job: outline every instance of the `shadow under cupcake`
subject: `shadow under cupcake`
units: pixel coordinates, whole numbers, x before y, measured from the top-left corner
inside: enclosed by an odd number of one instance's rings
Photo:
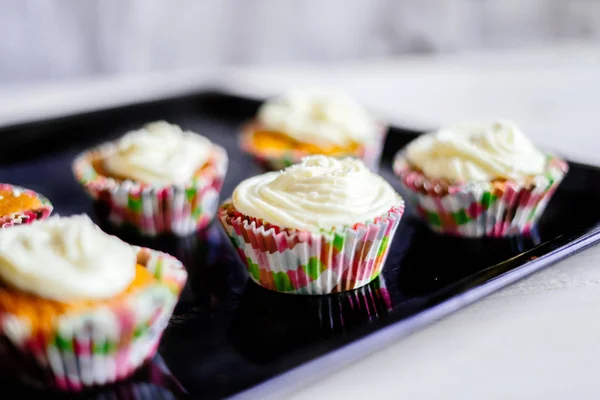
[[[392,301],[385,285],[384,277],[381,275],[369,284],[358,289],[327,296],[288,296],[265,289],[250,283],[239,301],[238,309],[227,332],[229,340],[235,348],[249,360],[260,364],[272,362],[279,359],[288,357],[319,340],[343,339],[345,335],[349,335],[377,321],[384,320],[393,307]]]

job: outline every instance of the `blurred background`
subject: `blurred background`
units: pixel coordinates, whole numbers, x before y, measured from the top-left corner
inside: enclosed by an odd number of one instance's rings
[[[172,1],[150,0],[0,0],[0,84],[16,84],[53,81],[110,74],[133,74],[225,65],[250,65],[329,62],[388,58],[408,54],[433,54],[494,49],[530,48],[573,40],[600,43],[600,0],[328,0],[185,0]]]
[[[600,93],[600,0],[148,0],[0,0],[0,126],[201,91],[209,88],[262,99],[296,87],[327,86],[343,90],[385,121],[420,131],[463,120],[512,119],[536,141],[552,149],[562,149],[573,158],[594,161],[597,155],[589,151],[597,142],[596,116]],[[565,132],[574,132],[567,144],[563,143]]]

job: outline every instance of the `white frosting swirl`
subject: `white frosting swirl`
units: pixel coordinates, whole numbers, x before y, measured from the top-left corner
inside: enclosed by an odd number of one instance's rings
[[[515,124],[509,121],[499,121],[490,124],[472,123],[458,124],[417,138],[408,145],[406,151],[406,157],[411,164],[421,169],[425,175],[431,178],[441,178],[453,181],[481,181],[501,178],[510,179],[518,179],[543,173],[546,165],[546,156],[534,146],[532,142],[523,134]]]
[[[68,217],[53,217],[27,225],[22,225],[0,230],[0,279],[14,288],[48,299],[64,302],[87,299],[104,299],[113,297],[126,289],[135,277],[137,256],[134,248],[116,237],[104,233],[85,214]]]
[[[278,172],[272,172],[250,178],[240,183],[233,192],[233,205],[239,212],[285,228],[292,228],[311,231],[327,230],[370,221],[385,214],[393,207],[401,203],[401,198],[384,179],[368,170],[362,161],[352,158],[338,159],[321,155],[304,157],[303,161]]]
[[[103,165],[109,172],[119,176],[130,178],[137,181],[157,185],[183,183],[191,179],[198,169],[206,163],[212,150],[212,143],[206,138],[189,131],[183,131],[179,126],[162,121],[147,124],[141,129],[127,133],[117,142],[115,150],[107,155]]]
[[[303,143],[313,144],[324,147],[347,147],[354,144],[361,144],[375,140],[377,128],[376,124],[362,107],[345,94],[323,89],[310,89],[306,90],[296,90],[279,97],[269,100],[260,107],[257,118],[262,127],[267,130],[280,132],[297,141]]]

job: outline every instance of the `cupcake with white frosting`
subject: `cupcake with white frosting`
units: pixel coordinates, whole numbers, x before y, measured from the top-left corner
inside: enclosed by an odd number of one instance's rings
[[[56,217],[0,231],[0,344],[0,358],[14,367],[12,371],[17,377],[32,383],[55,387],[62,390],[77,391],[89,386],[111,383],[129,376],[135,369],[154,356],[163,331],[167,324],[187,277],[185,270],[178,260],[164,253],[132,246],[102,231],[85,215],[60,218]]]
[[[344,93],[333,90],[320,88],[312,88],[292,91],[266,101],[259,109],[255,118],[242,128],[241,143],[242,148],[271,170],[278,170],[297,163],[304,157],[317,154],[339,157],[353,156],[362,159],[368,167],[375,171],[378,170],[379,160],[386,131],[386,127],[375,121],[365,109]]]
[[[109,221],[118,226],[131,226],[144,235],[153,236],[163,233],[184,236],[206,227],[214,217],[218,203],[218,198],[228,164],[226,151],[206,138],[190,131],[184,131],[177,125],[160,121],[147,124],[140,129],[127,133],[117,141],[102,145],[78,156],[73,165],[74,174],[90,195],[107,209]]]
[[[500,237],[527,234],[535,227],[551,197],[568,170],[568,164],[563,160],[539,150],[520,130],[512,121],[498,121],[491,123],[462,123],[420,136],[397,154],[394,163],[394,172],[399,176],[410,201],[415,207],[417,212],[435,232],[470,237]]]
[[[369,283],[379,275],[387,256],[390,244],[404,210],[404,201],[384,179],[370,171],[361,160],[349,157],[341,159],[319,155],[306,157],[299,163],[278,172],[270,172],[247,179],[237,186],[232,197],[223,203],[219,209],[218,217],[254,281],[263,287],[280,292],[303,294],[325,294],[355,289]]]

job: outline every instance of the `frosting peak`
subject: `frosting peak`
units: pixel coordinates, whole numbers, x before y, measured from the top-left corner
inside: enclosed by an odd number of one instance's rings
[[[406,155],[409,162],[423,171],[425,175],[431,178],[447,179],[453,181],[468,181],[502,179],[519,179],[543,173],[546,165],[546,158],[520,130],[512,121],[498,121],[490,124],[476,123],[464,123],[441,129],[435,132],[423,135],[416,139],[407,146]]]
[[[183,131],[178,125],[170,124],[164,121],[158,121],[144,125],[141,129],[129,132],[117,141],[115,149],[105,158],[104,165],[109,172],[122,177],[126,177],[141,182],[159,185],[181,183],[191,179],[197,170],[203,166],[208,161],[212,148],[212,143],[206,138],[189,131]]]
[[[368,170],[362,161],[354,158],[340,159],[319,155],[304,158],[301,162],[278,172],[272,172],[250,178],[240,183],[233,193],[233,206],[242,213],[282,227],[313,231],[327,230],[367,222],[386,214],[391,208],[401,203],[400,197],[384,179]]]
[[[326,148],[334,146],[347,147],[356,144],[366,143],[373,140],[377,130],[377,126],[368,114],[366,110],[344,93],[325,89],[295,90],[276,98],[269,100],[260,107],[258,114],[258,120],[264,129],[279,132],[299,142],[318,145]]]
[[[27,225],[14,226],[10,229],[0,230],[0,279],[11,286],[23,291],[45,298],[65,302],[84,299],[101,299],[113,297],[126,289],[134,279],[137,255],[134,248],[116,237],[104,233],[85,214],[71,217],[54,217]]]

